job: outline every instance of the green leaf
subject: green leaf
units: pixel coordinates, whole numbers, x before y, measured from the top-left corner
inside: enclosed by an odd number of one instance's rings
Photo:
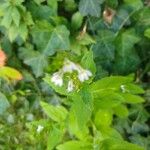
[[[124,3],[128,5],[130,7],[131,7],[136,10],[141,9],[143,6],[143,2],[140,0],[124,0]]]
[[[94,75],[96,71],[96,68],[95,63],[93,59],[93,53],[90,49],[90,51],[86,51],[83,57],[82,56],[81,64],[85,69],[89,69],[93,74]]]
[[[57,148],[55,149],[60,150],[91,150],[92,149],[92,145],[89,143],[87,143],[82,141],[78,141],[72,140],[73,141],[69,141],[61,145],[57,146]]]
[[[145,37],[150,38],[150,28],[149,28],[145,30],[144,35]]]
[[[15,69],[8,67],[1,67],[0,70],[0,77],[5,77],[3,78],[7,77],[8,79],[15,80],[21,80],[22,78],[22,76],[20,72]]]
[[[128,103],[133,104],[137,103],[141,103],[145,101],[142,97],[135,95],[134,95],[127,93],[123,93],[125,94],[121,94],[124,98],[127,104]]]
[[[0,92],[0,115],[2,115],[10,105],[5,95],[4,94]]]
[[[123,32],[117,37],[116,42],[116,46],[117,50],[115,62],[114,67],[114,71],[120,74],[128,74],[130,72],[135,71],[135,69],[136,69],[138,65],[140,60],[139,59],[139,58],[135,50],[134,49],[134,44],[135,44],[140,41],[140,38],[135,34],[135,30],[133,29],[129,29],[131,30],[125,30],[127,31]]]
[[[11,16],[12,14],[12,18],[17,27],[19,26],[20,20],[20,14],[17,8],[18,7],[13,7],[12,12]]]
[[[12,25],[8,30],[8,36],[10,41],[12,42],[17,38],[18,34],[18,28],[14,25]]]
[[[115,47],[113,42],[115,37],[113,32],[112,32],[108,30],[102,30],[98,32],[98,36],[96,36],[96,42],[93,46],[92,48],[94,56],[94,59],[96,63],[97,67],[99,67],[100,65],[105,69],[113,70],[112,69],[112,61],[114,61],[115,57]]]
[[[31,50],[29,50],[25,48],[20,48],[19,51],[19,56],[22,60],[23,58],[23,62],[32,68],[33,72],[37,78],[38,77],[39,77],[43,75],[44,71],[44,70],[47,66],[48,65],[47,61],[47,57],[43,55],[37,51]]]
[[[50,104],[43,102],[40,103],[44,111],[48,116],[49,117],[54,121],[55,121],[59,123],[60,123],[66,119],[68,112],[63,106],[54,106]]]
[[[71,27],[75,30],[79,29],[81,27],[83,20],[83,16],[79,13],[81,12],[77,12],[73,14],[71,20]]]
[[[53,31],[49,40],[48,43],[43,51],[44,54],[50,56],[54,54],[55,52],[63,50],[69,50],[70,46],[69,36],[70,34],[67,28],[63,25],[56,27]]]
[[[10,5],[7,9],[7,10],[4,14],[4,16],[1,22],[1,25],[6,26],[4,27],[9,28],[12,22],[12,15],[11,17],[12,8]]]
[[[113,108],[115,114],[120,117],[122,118],[127,117],[129,113],[127,107],[124,105],[118,105],[118,106]]]
[[[101,12],[100,1],[102,4],[102,0],[98,1],[100,0],[80,0],[79,6],[79,10],[82,15],[85,16],[91,15],[92,16],[99,17]]]
[[[28,31],[27,26],[24,24],[20,24],[18,28],[16,25],[12,25],[8,30],[8,33],[9,39],[12,43],[19,35],[24,41],[27,39]]]
[[[137,145],[127,142],[121,142],[117,141],[120,143],[117,143],[111,146],[111,150],[128,150],[126,149],[135,150],[143,150],[145,149]]]
[[[108,30],[101,30],[103,31],[99,31],[98,34],[97,39],[97,43],[93,46],[92,50],[93,48],[94,53],[94,57],[100,61],[104,61],[105,60],[106,62],[106,59],[113,60],[114,58],[114,50],[115,48],[113,42],[115,37],[113,32],[112,32]]]
[[[92,109],[89,104],[90,103],[85,103],[80,95],[76,94],[73,94],[75,95],[70,98],[73,100],[72,108],[72,112],[73,110],[77,119],[78,125],[78,126],[82,131],[83,127],[84,129],[87,123],[90,119],[91,114],[92,110]]]
[[[109,109],[117,106],[124,102],[124,100],[123,96],[122,96],[119,94],[112,91],[107,90],[103,91],[105,90],[101,91],[97,92],[99,93],[95,93],[93,94],[94,98],[94,109],[99,110],[100,108],[103,109]]]
[[[110,126],[112,122],[112,113],[108,110],[103,110],[101,109],[96,113],[94,121],[96,126],[98,127],[101,126],[106,126],[104,127],[109,126]]]
[[[48,137],[47,150],[53,150],[56,145],[60,142],[63,136],[63,130],[58,129],[60,128],[54,127],[53,128],[50,132],[49,136]]]
[[[89,34],[85,33],[80,35],[79,33],[79,36],[77,38],[79,44],[83,45],[87,45],[95,43],[95,41]]]
[[[111,90],[116,91],[120,90],[120,86],[131,82],[133,81],[133,78],[132,77],[116,76],[112,76],[103,78],[102,79],[92,83],[90,87],[91,87],[91,92],[95,93],[95,94],[99,92],[100,91],[107,90]]]
[[[133,84],[131,83],[127,83],[125,86],[125,90],[127,90],[127,92],[134,94],[144,94],[145,91],[140,87],[140,85]]]
[[[28,34],[28,29],[26,24],[21,24],[19,27],[18,31],[18,35],[24,40],[22,41],[26,41]]]
[[[35,0],[33,1],[39,5],[43,2],[47,0]]]
[[[105,149],[112,150],[145,150],[143,148],[137,145],[133,144],[130,143],[122,140],[118,140],[114,138],[109,138],[105,140],[104,140],[100,148],[102,150],[107,150]]]

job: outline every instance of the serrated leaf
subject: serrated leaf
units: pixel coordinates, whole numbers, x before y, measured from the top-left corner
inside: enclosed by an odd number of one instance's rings
[[[129,83],[125,85],[125,89],[129,92],[133,94],[144,94],[145,91],[139,86],[141,85],[131,84],[133,83]]]
[[[118,93],[108,90],[104,90],[102,91],[97,92],[99,93],[95,93],[93,94],[94,98],[94,109],[97,110],[101,108],[102,109],[109,109],[115,107],[119,105],[125,101],[123,96]]]
[[[91,92],[96,93],[98,93],[100,91],[107,90],[111,90],[116,91],[120,90],[120,86],[125,84],[130,83],[134,80],[133,79],[132,77],[116,76],[112,76],[103,78],[102,79],[95,82],[94,81],[92,85],[91,83],[90,89],[91,87]]]
[[[132,104],[137,103],[141,103],[145,101],[142,97],[135,95],[134,95],[127,93],[123,93],[125,94],[121,94],[124,98],[126,103]]]
[[[55,121],[59,123],[60,123],[66,119],[68,112],[63,106],[54,106],[50,104],[43,102],[40,103],[44,111],[48,116],[49,117],[54,121]]]
[[[4,94],[0,92],[0,115],[2,115],[10,105],[5,95]]]
[[[63,50],[69,50],[70,46],[69,36],[70,34],[67,28],[63,25],[56,27],[53,31],[50,38],[48,43],[43,51],[44,54],[50,56],[54,54],[55,52]]]
[[[0,70],[0,77],[7,77],[8,79],[15,80],[21,80],[23,78],[20,72],[15,69],[8,67],[1,67]]]
[[[100,2],[102,1],[96,0],[80,0],[79,6],[79,10],[82,15],[85,16],[91,15],[92,16],[99,17],[101,12]]]
[[[126,106],[124,105],[118,105],[118,106],[113,108],[115,114],[120,117],[123,118],[128,116],[129,112]]]
[[[86,125],[90,118],[92,111],[92,109],[90,105],[84,102],[81,96],[77,94],[74,94],[74,96],[72,96],[73,103],[72,106],[72,111],[74,111],[78,124],[79,129],[84,129]]]
[[[135,150],[143,150],[145,149],[137,145],[127,142],[121,142],[119,143],[117,145],[117,143],[111,146],[111,150],[128,150],[126,149]]]
[[[93,52],[91,51],[86,51],[83,57],[82,56],[81,64],[85,69],[89,69],[93,74],[93,76],[96,72],[96,68],[95,63],[93,59]]]
[[[91,150],[92,149],[92,145],[89,143],[87,143],[83,141],[77,141],[73,140],[71,141],[65,142],[65,143],[58,146],[57,147],[56,149],[59,150],[84,150],[82,149],[87,150]]]
[[[56,145],[60,142],[63,136],[63,130],[58,129],[60,128],[54,127],[53,128],[50,132],[48,137],[47,150],[53,150]]]

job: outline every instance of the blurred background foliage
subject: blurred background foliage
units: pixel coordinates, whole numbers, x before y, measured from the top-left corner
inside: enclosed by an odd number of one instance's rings
[[[0,78],[0,149],[15,149],[19,150],[24,149],[46,149],[45,141],[48,135],[48,129],[54,127],[45,120],[46,117],[41,108],[40,101],[50,102],[53,104],[60,104],[63,97],[55,93],[53,89],[49,87],[49,85],[43,81],[44,74],[53,72],[61,66],[62,60],[65,56],[72,57],[73,60],[76,54],[76,61],[81,59],[87,49],[93,50],[93,55],[97,70],[94,81],[110,75],[122,75],[135,74],[135,82],[145,89],[145,93],[142,95],[146,100],[144,104],[136,104],[129,107],[129,113],[128,117],[122,118],[114,117],[113,123],[113,127],[117,129],[126,140],[142,146],[147,150],[150,150],[150,62],[150,0],[60,0],[0,0],[0,46],[7,56],[7,65],[20,71],[24,79],[19,81],[9,80],[6,78]],[[45,135],[36,134],[36,128],[40,121],[45,128]],[[31,130],[29,123],[35,121]]]

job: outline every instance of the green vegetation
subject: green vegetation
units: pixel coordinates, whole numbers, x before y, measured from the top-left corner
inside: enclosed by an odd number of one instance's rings
[[[0,3],[0,109],[0,149],[5,150],[91,150],[150,150],[150,49],[150,4],[149,0],[1,0]]]

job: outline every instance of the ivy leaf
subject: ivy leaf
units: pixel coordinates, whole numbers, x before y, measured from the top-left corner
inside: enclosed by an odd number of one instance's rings
[[[117,37],[116,42],[116,52],[117,50],[116,57],[114,67],[114,71],[119,73],[121,74],[125,73],[123,74],[128,74],[130,72],[135,71],[135,68],[136,70],[138,63],[139,65],[139,61],[140,61],[138,56],[135,50],[134,49],[134,45],[141,40],[140,39],[135,33],[135,31],[134,29],[130,29],[123,32]]]
[[[56,51],[65,50],[69,50],[70,46],[69,36],[70,34],[67,28],[63,25],[56,27],[53,31],[51,35],[50,39],[43,52],[44,54],[49,56],[53,55]]]
[[[48,66],[47,58],[46,56],[41,54],[40,52],[32,50],[29,50],[25,48],[20,48],[19,51],[19,56],[22,60],[23,58],[24,63],[31,67],[36,77],[39,77],[43,75],[44,69],[45,68]]]
[[[15,7],[13,7],[12,12],[12,18],[17,27],[19,26],[20,20],[20,14],[17,8]]]
[[[130,7],[131,7],[136,10],[141,9],[143,6],[143,2],[140,0],[124,0],[124,3],[128,5]]]
[[[100,0],[80,0],[79,6],[79,10],[82,15],[85,16],[91,15],[92,16],[99,17],[101,12],[100,2],[102,2],[102,0],[98,1]]]
[[[27,37],[28,33],[28,30],[26,25],[24,24],[20,24],[18,28],[16,25],[12,25],[8,30],[9,41],[10,40],[12,42],[19,36],[20,37],[25,41]]]
[[[6,110],[9,106],[10,105],[7,99],[4,94],[0,92],[0,115],[2,115]]]
[[[98,32],[97,40],[96,45],[95,43],[92,49],[94,54],[94,58],[96,62],[97,66],[102,65],[104,69],[108,69],[111,68],[111,62],[114,60],[115,56],[115,47],[113,42],[115,37],[114,35],[115,34],[110,31],[107,30],[103,30]]]
[[[12,8],[10,5],[7,9],[7,10],[4,14],[3,18],[1,22],[1,26],[2,25],[7,28],[9,28],[12,22],[12,15],[11,17]]]

